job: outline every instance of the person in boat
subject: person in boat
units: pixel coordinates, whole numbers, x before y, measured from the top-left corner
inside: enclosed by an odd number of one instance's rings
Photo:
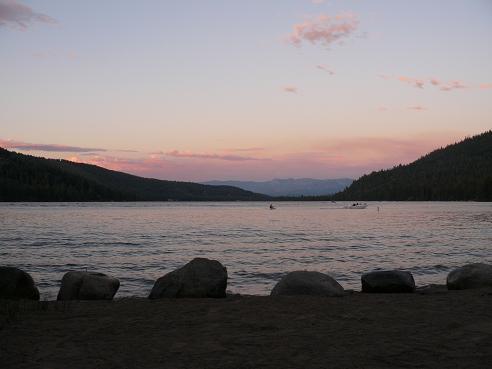
[[[270,204],[270,210],[272,210],[276,208],[272,205],[274,204]]]

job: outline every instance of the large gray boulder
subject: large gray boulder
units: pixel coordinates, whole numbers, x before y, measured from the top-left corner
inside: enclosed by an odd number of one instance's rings
[[[414,279],[411,273],[406,271],[388,270],[390,271],[375,271],[363,274],[361,278],[362,286],[362,292],[373,293],[409,293],[414,292],[416,288]]]
[[[0,267],[0,299],[22,299],[39,300],[40,297],[39,292],[31,276],[23,270],[13,267]]]
[[[313,271],[295,271],[287,274],[275,285],[271,292],[271,296],[288,295],[300,295],[323,296],[343,296],[344,290],[342,286],[333,278],[326,274]]]
[[[447,277],[447,288],[450,290],[455,290],[472,289],[486,287],[492,287],[492,264],[475,263],[473,264],[468,264],[462,267],[456,269],[450,272]]]
[[[227,277],[228,279],[227,270],[220,262],[203,258],[195,258],[184,266],[165,275],[156,280],[149,296],[150,299],[167,298],[200,297],[220,298],[226,297]]]
[[[61,286],[56,300],[111,300],[119,289],[120,283],[118,279],[106,275],[102,273],[72,271],[67,273],[62,277]]]

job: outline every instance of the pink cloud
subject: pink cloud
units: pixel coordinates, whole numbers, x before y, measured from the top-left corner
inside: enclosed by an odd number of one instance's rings
[[[441,83],[440,81],[434,78],[431,78],[430,81],[431,84],[435,86],[439,86]]]
[[[427,110],[427,108],[423,106],[417,105],[413,106],[409,106],[408,109],[411,110],[418,111],[422,111]]]
[[[446,132],[437,132],[402,138],[374,137],[356,137],[341,139],[330,139],[318,141],[302,152],[289,152],[273,155],[267,160],[213,160],[219,155],[201,154],[193,154],[184,156],[193,158],[193,160],[173,160],[174,156],[166,156],[164,152],[130,158],[106,155],[82,154],[68,158],[74,161],[89,163],[111,169],[148,177],[173,180],[202,181],[217,179],[265,180],[274,178],[301,177],[327,178],[346,177],[356,178],[363,174],[400,164],[406,164],[437,148],[453,142],[466,135],[466,133]]]
[[[321,64],[318,64],[316,67],[316,68],[326,72],[331,75],[334,75],[335,73],[334,71],[329,68],[325,65]]]
[[[301,46],[303,42],[308,42],[312,44],[321,44],[325,46],[328,46],[336,41],[340,41],[349,36],[358,28],[358,20],[356,16],[350,13],[346,14],[340,14],[335,16],[321,15],[307,19],[306,21],[294,25],[292,33],[288,37],[288,41],[293,45],[297,47]]]
[[[263,147],[250,147],[248,148],[229,148],[225,149],[225,151],[232,152],[256,152],[263,151],[266,149]]]
[[[470,87],[470,86],[459,80],[455,80],[445,81],[435,78],[424,79],[416,78],[405,76],[400,76],[395,78],[404,83],[414,86],[414,87],[422,89],[427,82],[432,86],[437,88],[442,91],[450,91],[458,89],[466,89]],[[379,77],[388,80],[393,78],[391,76],[385,75],[380,74]]]
[[[14,149],[22,151],[33,151],[56,152],[80,152],[78,153],[87,152],[103,152],[107,149],[72,146],[53,144],[43,144],[29,143],[17,141],[9,140],[4,140],[0,139],[0,147],[3,147],[7,149]]]
[[[49,24],[54,24],[58,22],[55,19],[45,14],[34,12],[30,7],[13,0],[0,0],[0,27],[5,25],[20,30],[26,30],[32,22],[37,22]]]
[[[115,156],[105,155],[80,155],[67,157],[66,159],[71,161],[90,164],[100,166],[112,170],[120,171],[146,177],[170,180],[196,181],[196,182],[214,179],[245,178],[249,175],[251,178],[255,178],[256,172],[266,173],[272,170],[269,160],[247,160],[243,161],[213,160],[206,158],[193,156],[193,160],[174,160],[168,159],[164,153],[154,153],[143,157],[129,158],[123,158]]]
[[[66,158],[67,160],[75,162],[96,165],[107,169],[149,177],[155,177],[165,179],[167,173],[172,173],[174,165],[160,156],[153,155],[149,155],[145,157],[131,158],[125,158],[108,155],[82,155],[78,156],[71,156]]]
[[[169,157],[182,158],[187,158],[210,159],[216,160],[235,161],[241,161],[262,160],[266,160],[259,158],[251,157],[235,155],[231,155],[209,154],[195,153],[185,152],[181,152],[177,150],[166,152],[161,154]]]
[[[479,88],[482,89],[492,89],[492,83],[484,83],[480,84]]]
[[[457,80],[456,80],[440,84],[440,90],[445,91],[450,91],[456,89],[463,89],[468,87],[462,82]]]
[[[288,86],[283,87],[283,89],[285,92],[297,94],[298,90],[299,89],[295,86],[290,85]]]
[[[414,86],[415,87],[419,88],[423,88],[425,82],[422,80],[404,76],[400,76],[399,78],[398,76],[398,80],[402,82],[407,83]]]

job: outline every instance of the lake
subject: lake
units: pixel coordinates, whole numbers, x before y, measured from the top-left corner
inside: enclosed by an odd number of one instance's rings
[[[0,203],[0,264],[20,267],[30,273],[38,284],[42,299],[55,299],[61,278],[67,270],[99,271],[120,278],[121,286],[116,297],[148,295],[155,279],[197,257],[205,257],[218,260],[227,267],[229,276],[228,292],[266,295],[285,272],[297,270],[315,270],[331,274],[346,288],[360,290],[360,273],[378,269],[404,269],[413,272],[417,285],[444,283],[447,273],[453,268],[469,262],[492,262],[492,203],[460,202],[371,202],[365,210],[342,209],[345,203],[317,202],[278,202],[276,210],[268,210],[269,203],[256,202],[202,203],[167,202],[155,203]]]

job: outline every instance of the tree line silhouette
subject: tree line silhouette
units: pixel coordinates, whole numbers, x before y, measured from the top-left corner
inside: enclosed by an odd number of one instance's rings
[[[378,171],[363,176],[354,182],[347,189],[332,196],[332,200],[348,200],[355,201],[359,200],[402,201],[461,201],[465,200],[492,201],[492,131],[488,131],[473,137],[467,138],[462,141],[434,151],[407,165],[399,165],[391,169]]]
[[[269,200],[268,196],[257,194],[230,186],[213,186],[187,182],[167,181],[140,177],[120,172],[105,169],[97,166],[61,160],[40,158],[13,152],[0,148],[0,201],[167,201],[171,200],[180,201],[202,201]]]

